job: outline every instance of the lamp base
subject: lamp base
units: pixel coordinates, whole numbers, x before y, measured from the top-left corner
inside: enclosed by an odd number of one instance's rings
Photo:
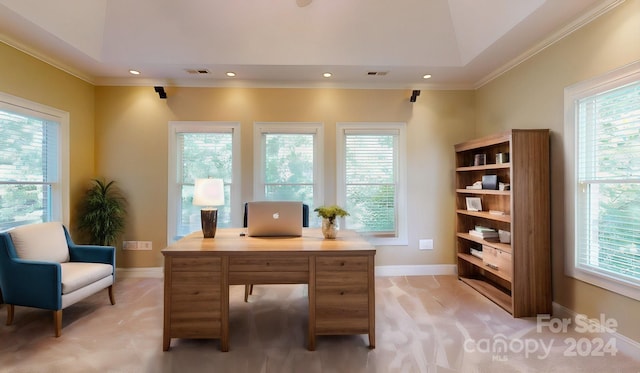
[[[214,238],[215,236],[217,225],[217,209],[201,209],[201,224],[204,238]]]

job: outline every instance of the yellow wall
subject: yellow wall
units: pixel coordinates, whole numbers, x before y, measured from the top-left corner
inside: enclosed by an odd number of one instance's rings
[[[564,168],[564,111],[563,102],[564,88],[579,82],[602,74],[640,59],[640,0],[627,0],[624,4],[570,35],[477,91],[477,130],[479,135],[491,133],[509,128],[550,128],[552,133],[551,144],[552,172],[551,178],[552,186],[552,241],[553,285],[554,301],[568,308],[595,318],[602,312],[608,317],[617,319],[625,335],[640,342],[640,330],[637,326],[637,316],[640,312],[640,302],[567,277],[564,273],[565,255],[565,232],[571,229],[565,222],[565,216],[571,212],[564,210],[565,192],[565,174],[572,171]]]
[[[129,219],[124,239],[152,241],[154,251],[118,251],[118,262],[120,267],[155,267],[163,265],[160,250],[166,245],[167,197],[168,121],[232,121],[241,123],[242,149],[241,201],[253,199],[253,122],[323,122],[325,127],[324,139],[325,203],[335,203],[335,127],[337,122],[406,122],[408,133],[408,155],[409,245],[405,247],[383,247],[378,250],[377,265],[426,264],[454,264],[453,164],[453,144],[473,137],[473,91],[439,91],[423,92],[416,103],[409,103],[410,90],[269,89],[263,88],[189,88],[167,87],[168,100],[161,100],[151,87],[101,87],[96,88],[96,159],[98,174],[117,181],[129,200]],[[416,248],[420,238],[434,238],[435,251],[421,251]]]
[[[94,86],[19,51],[3,43],[0,43],[0,91],[61,110],[65,111],[70,113],[70,140],[70,219],[72,232],[74,231],[75,211],[90,183],[91,178],[95,177],[94,170]]]

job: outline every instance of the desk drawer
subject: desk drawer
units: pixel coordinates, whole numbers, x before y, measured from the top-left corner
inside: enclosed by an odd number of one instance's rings
[[[317,334],[353,334],[368,333],[369,323],[369,294],[367,273],[360,271],[354,272],[317,272],[316,277],[316,287],[315,328]]]
[[[185,271],[194,272],[221,272],[221,259],[218,257],[170,257],[171,263],[171,270],[174,272],[181,272]],[[170,258],[166,258],[166,260]]]
[[[175,338],[217,338],[221,335],[222,299],[221,272],[193,272],[181,271],[172,273],[172,281],[170,291],[169,317],[170,335]]]
[[[308,272],[308,257],[288,256],[264,256],[252,256],[230,257],[229,262],[229,271],[232,272]]]
[[[367,271],[368,267],[368,256],[316,256],[316,271]]]

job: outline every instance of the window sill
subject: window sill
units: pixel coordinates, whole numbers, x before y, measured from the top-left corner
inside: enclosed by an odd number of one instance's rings
[[[582,268],[578,268],[576,267],[569,271],[569,276],[581,281],[601,288],[636,300],[640,300],[640,287],[634,284],[613,278],[597,272]]]

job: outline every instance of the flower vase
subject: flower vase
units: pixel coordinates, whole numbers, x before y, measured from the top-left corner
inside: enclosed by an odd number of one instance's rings
[[[322,232],[325,238],[328,239],[335,239],[339,228],[337,223],[334,219],[334,222],[332,223],[328,220],[330,219],[323,218],[322,221]]]

